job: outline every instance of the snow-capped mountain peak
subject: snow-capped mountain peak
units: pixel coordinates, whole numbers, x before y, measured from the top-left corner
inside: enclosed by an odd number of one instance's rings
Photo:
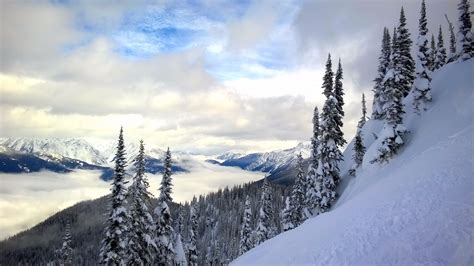
[[[106,165],[106,160],[97,149],[96,149],[86,141],[81,139],[77,139],[69,138],[71,139],[51,138],[0,138],[0,145],[1,145],[10,149],[18,152],[38,154],[46,154],[57,158],[64,157],[72,158],[96,165]]]

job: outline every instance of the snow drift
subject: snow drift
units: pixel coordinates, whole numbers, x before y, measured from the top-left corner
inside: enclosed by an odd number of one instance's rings
[[[405,145],[388,164],[369,163],[376,151],[378,143],[373,134],[380,134],[383,124],[379,121],[368,121],[362,131],[367,152],[362,166],[358,168],[356,177],[351,177],[346,173],[352,165],[352,142],[346,150],[341,168],[344,178],[339,191],[341,196],[331,211],[310,219],[300,226],[265,242],[238,258],[232,265],[265,265],[298,264],[325,265],[366,264],[384,265],[389,264],[427,264],[474,265],[474,144],[474,108],[473,79],[474,59],[465,62],[450,64],[433,73],[432,88],[433,101],[428,110],[420,115],[414,114],[411,94],[404,100],[405,108],[404,123],[410,132],[405,138]]]

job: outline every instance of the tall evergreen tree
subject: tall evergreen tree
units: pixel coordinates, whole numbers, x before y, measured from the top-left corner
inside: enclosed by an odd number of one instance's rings
[[[156,244],[153,240],[154,222],[150,212],[151,200],[151,195],[148,191],[149,185],[148,181],[145,175],[145,150],[143,140],[140,141],[138,154],[134,160],[134,167],[136,171],[132,184],[129,188],[129,192],[131,224],[129,236],[128,253],[128,264],[139,265],[149,265],[153,263],[153,257],[157,250]]]
[[[172,220],[169,206],[172,201],[171,194],[172,181],[171,176],[171,164],[172,162],[170,149],[168,148],[165,155],[164,164],[164,172],[160,187],[160,195],[158,199],[158,205],[155,209],[156,218],[155,241],[158,249],[157,262],[160,265],[172,265],[175,261],[175,251],[173,245],[173,239],[174,231],[171,225],[172,224]]]
[[[334,72],[333,74],[332,67],[331,56],[329,53],[328,58],[326,64],[326,68],[325,73],[323,78],[323,82],[322,86],[323,90],[323,94],[327,97],[329,97],[331,95],[333,95],[333,86],[334,80],[333,82],[334,76]]]
[[[414,100],[413,102],[415,110],[418,114],[421,110],[425,110],[427,108],[427,104],[432,101],[430,83],[431,83],[430,58],[430,52],[429,52],[427,36],[428,31],[427,27],[426,10],[425,1],[423,0],[421,6],[419,25],[419,34],[417,42],[417,46],[418,50],[417,52],[416,73],[416,79],[414,83],[413,90]]]
[[[304,213],[306,219],[312,215],[312,210],[316,210],[319,205],[320,199],[318,192],[318,184],[316,178],[316,171],[318,167],[319,155],[319,137],[320,133],[319,118],[319,112],[317,106],[314,109],[313,117],[312,121],[313,125],[313,135],[311,139],[311,151],[310,162],[307,175],[304,181],[305,181],[304,192],[305,194]]]
[[[442,29],[441,24],[439,28],[437,47],[436,50],[436,52],[434,64],[434,68],[435,70],[440,68],[445,65],[446,61],[446,50],[444,46],[444,43]]]
[[[344,94],[343,89],[343,85],[342,80],[343,76],[343,72],[341,64],[341,60],[339,60],[338,67],[335,78],[335,84],[333,92],[336,105],[337,115],[334,116],[335,124],[336,128],[333,128],[334,137],[335,145],[341,149],[346,143],[346,139],[345,141],[342,130],[343,122],[342,122],[344,115],[343,106],[344,102],[343,97]],[[337,185],[340,179],[335,179]]]
[[[457,56],[460,60],[467,60],[474,57],[474,37],[472,31],[472,24],[470,16],[470,4],[469,0],[460,0],[458,7],[459,14],[458,23],[458,31],[456,41],[457,39],[457,47],[456,49],[458,53]]]
[[[354,153],[353,158],[356,165],[356,166],[360,166],[362,163],[366,150],[366,149],[363,143],[362,127],[364,126],[366,119],[365,117],[366,115],[365,98],[363,93],[362,96],[362,116],[359,122],[355,139],[354,146]]]
[[[241,228],[240,233],[239,251],[239,255],[240,255],[246,252],[254,247],[252,231],[252,215],[251,204],[249,196],[247,194],[245,201],[244,214]]]
[[[125,147],[123,137],[123,129],[121,128],[120,130],[116,153],[114,158],[115,164],[114,176],[112,183],[111,194],[109,198],[110,203],[109,208],[109,212],[106,219],[105,226],[105,236],[103,240],[100,255],[100,264],[111,265],[122,265],[126,264],[127,258],[127,245],[128,241],[127,237],[129,226],[130,217],[126,208],[127,202],[126,197],[127,191],[125,186],[127,182],[125,180],[125,168],[126,164],[125,153]]]
[[[365,124],[367,120],[367,109],[366,104],[365,95],[366,94],[362,93],[362,116],[358,123],[358,128],[362,128]]]
[[[394,65],[396,77],[398,81],[396,84],[402,92],[404,97],[407,96],[411,89],[414,80],[414,76],[415,64],[413,59],[411,55],[411,48],[412,42],[410,38],[410,34],[407,27],[406,23],[406,19],[403,7],[401,9],[399,23],[397,27],[396,41],[395,45],[392,45],[392,60],[394,61]]]
[[[194,199],[191,205],[190,218],[190,222],[189,239],[187,248],[188,252],[188,261],[190,266],[197,266],[198,262],[197,236],[198,230],[198,222],[199,216],[197,208],[197,203]]]
[[[386,100],[384,94],[384,88],[382,83],[386,74],[390,62],[391,50],[392,50],[391,46],[391,42],[389,30],[386,28],[384,28],[381,50],[379,57],[379,64],[376,77],[374,80],[375,84],[373,90],[374,95],[372,113],[372,119],[384,119],[384,112],[383,107]]]
[[[261,205],[258,218],[259,218],[255,233],[256,235],[256,246],[271,238],[276,234],[276,230],[275,226],[273,222],[274,215],[272,205],[272,189],[267,178],[264,178],[263,184],[261,190],[262,190],[261,195],[260,203]]]
[[[341,130],[338,125],[337,121],[339,114],[337,110],[337,100],[331,95],[326,101],[321,116],[321,120],[320,124],[321,128],[321,132],[319,152],[319,157],[320,159],[316,173],[317,183],[322,185],[319,189],[319,194],[321,195],[320,212],[326,211],[330,208],[332,203],[336,198],[336,188],[340,181],[339,162],[344,159],[338,146],[343,142],[339,139],[342,134]]]
[[[446,14],[445,13],[445,17],[448,23],[448,25],[450,33],[450,38],[449,53],[447,59],[447,63],[449,63],[455,61],[457,56],[456,45],[456,38],[453,25]]]
[[[388,161],[393,155],[397,153],[400,147],[404,144],[403,137],[407,131],[403,124],[404,107],[402,102],[403,98],[403,93],[400,86],[397,85],[396,73],[395,60],[391,60],[387,73],[383,81],[383,84],[386,89],[387,103],[383,106],[386,110],[386,116],[384,120],[384,126],[382,132],[379,136],[378,140],[380,144],[378,148],[378,154],[370,161],[371,163]]]
[[[305,185],[305,179],[303,167],[303,158],[301,154],[298,154],[297,161],[297,175],[290,194],[289,199],[289,209],[291,216],[291,229],[300,225],[304,221],[305,217],[304,211],[305,203],[305,193],[304,189]]]
[[[338,122],[339,127],[343,127],[342,117],[344,116],[343,105],[344,105],[344,101],[343,97],[344,95],[342,79],[343,79],[343,72],[340,58],[338,64],[338,68],[335,75],[334,88],[334,96],[336,99],[338,104],[337,107],[339,113],[339,117],[341,118]]]
[[[435,65],[436,57],[437,52],[435,39],[433,33],[431,36],[431,41],[429,51],[429,70],[432,71],[435,69]]]
[[[63,266],[67,266],[72,265],[72,249],[71,245],[72,241],[71,230],[69,221],[67,221],[64,234],[62,246],[60,250],[59,263],[59,265]]]
[[[285,199],[285,207],[282,211],[281,217],[282,215],[282,220],[281,222],[283,231],[287,231],[292,229],[296,227],[293,223],[293,219],[290,204],[290,199],[291,198],[287,197]]]

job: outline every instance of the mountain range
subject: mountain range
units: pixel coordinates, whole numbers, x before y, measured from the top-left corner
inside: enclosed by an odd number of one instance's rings
[[[26,173],[47,170],[60,173],[66,173],[76,169],[89,170],[102,170],[101,178],[105,180],[110,179],[113,173],[113,160],[116,146],[114,142],[95,144],[82,139],[40,138],[0,138],[0,172],[7,173]],[[228,152],[207,160],[207,162],[230,167],[237,167],[245,170],[265,172],[270,175],[270,179],[277,183],[287,184],[291,183],[292,179],[279,180],[282,172],[286,172],[296,164],[297,155],[301,153],[305,159],[309,156],[310,144],[300,143],[295,147],[288,149],[268,152],[244,154],[240,153]],[[162,161],[165,151],[158,148],[152,147],[146,149],[146,172],[154,174],[162,172]],[[179,151],[172,151],[174,161],[173,171],[178,172],[190,171],[186,165],[186,160],[196,160],[192,154]],[[133,170],[132,163],[138,152],[139,144],[131,143],[126,143],[126,155],[129,170]]]

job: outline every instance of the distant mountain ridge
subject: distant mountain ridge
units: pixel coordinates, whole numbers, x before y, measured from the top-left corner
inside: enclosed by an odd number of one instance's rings
[[[116,143],[114,141],[98,143],[92,143],[84,139],[38,138],[0,138],[0,172],[13,173],[25,173],[39,171],[43,169],[61,173],[69,172],[75,169],[98,170],[103,170],[102,179],[107,180],[112,176],[113,161],[115,154]],[[287,184],[292,182],[292,178],[287,175],[282,179],[273,177],[287,171],[295,166],[297,156],[300,152],[304,158],[308,158],[310,153],[310,143],[300,143],[293,148],[268,152],[246,154],[234,152],[227,152],[217,156],[213,159],[206,160],[206,162],[231,167],[238,167],[245,170],[265,172],[271,175],[271,180],[276,183]],[[163,170],[161,157],[164,158],[165,151],[158,148],[146,146],[146,171],[155,174]],[[185,166],[185,161],[189,159],[190,154],[178,151],[172,151],[174,162],[173,171],[177,172],[188,171]],[[127,142],[126,149],[127,169],[133,173],[133,161],[138,153],[139,143]]]
[[[111,178],[113,173],[113,160],[115,152],[115,146],[113,142],[108,145],[101,151],[85,140],[81,139],[39,138],[0,138],[0,172],[9,173],[26,173],[47,170],[60,173],[66,173],[76,169],[91,170],[102,170],[101,178],[107,180]],[[154,174],[161,172],[163,169],[161,158],[165,155],[163,150],[153,148],[147,151],[146,164],[146,172]],[[138,144],[130,143],[126,145],[127,155],[128,170],[133,171],[133,160],[136,156],[138,152]],[[176,172],[183,172],[187,171],[178,159],[171,169]]]
[[[288,149],[272,151],[271,152],[255,153],[239,156],[236,154],[226,153],[224,157],[222,155],[216,158],[229,158],[220,163],[220,165],[238,167],[246,170],[266,172],[273,176],[273,175],[278,176],[278,173],[285,172],[295,166],[297,157],[300,153],[305,159],[310,157],[310,143],[299,143],[298,145],[292,148]],[[281,179],[275,178],[274,182],[284,184],[292,183],[292,178]]]

